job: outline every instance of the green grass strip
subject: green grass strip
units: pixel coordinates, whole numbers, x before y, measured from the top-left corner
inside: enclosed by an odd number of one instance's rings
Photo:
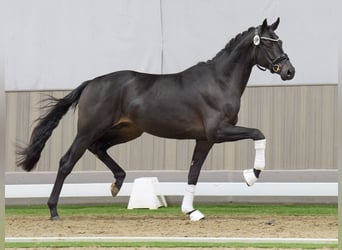
[[[289,243],[203,243],[167,242],[62,242],[54,243],[45,242],[41,243],[6,243],[4,247],[8,248],[56,248],[79,247],[104,247],[102,248],[116,247],[135,248],[139,247],[172,248],[188,247],[191,248],[232,248],[245,248],[249,247],[260,248],[275,248],[279,249],[283,248],[287,249],[292,248],[309,249],[326,248],[333,249],[337,249],[337,244],[311,244]]]
[[[337,216],[338,211],[337,204],[318,205],[316,204],[303,204],[299,205],[287,204],[235,204],[229,203],[227,204],[198,205],[195,207],[208,215],[268,215],[307,216]],[[126,205],[118,204],[107,204],[105,205],[63,205],[59,206],[59,212],[61,216],[84,215],[100,215],[123,216],[177,216],[181,214],[179,206],[171,206],[164,208],[160,208],[155,210],[141,209],[128,210]],[[10,215],[49,216],[49,211],[47,206],[7,206],[5,211],[6,215]]]

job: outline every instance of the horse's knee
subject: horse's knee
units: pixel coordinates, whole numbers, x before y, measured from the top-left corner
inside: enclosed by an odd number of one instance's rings
[[[261,140],[265,139],[265,137],[263,133],[258,129],[253,129],[252,135],[251,135],[254,140]]]

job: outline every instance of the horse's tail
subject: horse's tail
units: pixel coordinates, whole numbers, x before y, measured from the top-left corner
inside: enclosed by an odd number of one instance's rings
[[[31,171],[35,166],[40,158],[41,154],[46,142],[51,135],[53,130],[58,126],[59,122],[62,118],[67,112],[71,106],[76,107],[77,104],[83,90],[88,85],[89,81],[86,81],[63,98],[59,99],[52,97],[48,98],[49,103],[47,112],[43,116],[38,119],[38,123],[33,130],[30,140],[29,144],[25,147],[21,147],[17,146],[17,152],[16,152],[18,156],[16,164],[17,166],[21,166],[25,171]]]

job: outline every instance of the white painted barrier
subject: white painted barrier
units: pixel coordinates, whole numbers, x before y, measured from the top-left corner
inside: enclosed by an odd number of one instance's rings
[[[256,183],[253,187],[249,187],[244,183],[236,183],[207,182],[203,183],[198,183],[195,195],[198,196],[313,196],[338,197],[338,182],[316,183],[312,182],[302,183],[260,183]],[[61,194],[61,197],[104,197],[111,196],[110,189],[110,183],[84,183],[80,184],[64,184]],[[28,185],[5,185],[5,198],[40,198],[49,197],[53,184],[30,184]],[[174,182],[162,182],[158,184],[158,194],[166,196],[183,196],[186,183]],[[130,196],[132,191],[133,183],[124,183],[118,195],[119,196]]]

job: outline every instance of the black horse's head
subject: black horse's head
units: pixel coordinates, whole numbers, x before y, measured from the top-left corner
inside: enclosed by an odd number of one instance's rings
[[[264,70],[269,69],[272,73],[276,73],[280,75],[282,80],[290,80],[294,77],[295,73],[295,69],[291,63],[286,53],[284,53],[282,46],[282,42],[276,34],[275,31],[279,25],[280,19],[278,18],[272,25],[268,25],[266,18],[262,25],[256,28],[254,36],[253,41],[255,48],[255,56],[256,64],[260,69]]]

